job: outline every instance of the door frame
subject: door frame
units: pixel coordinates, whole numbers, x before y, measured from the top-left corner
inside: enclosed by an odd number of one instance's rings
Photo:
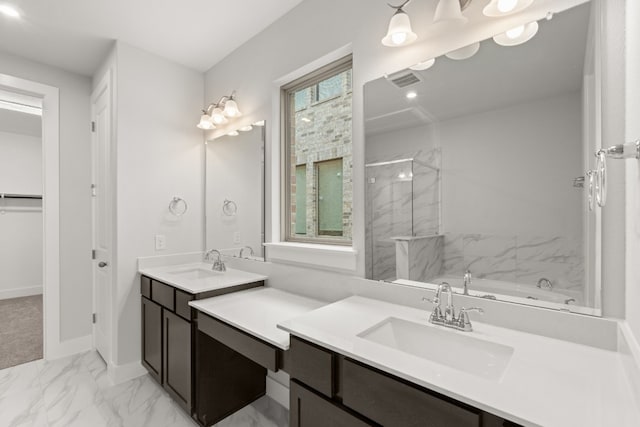
[[[112,71],[109,67],[100,79],[99,83],[95,86],[92,92],[90,101],[91,105],[91,120],[95,123],[95,104],[100,96],[105,93],[108,98],[110,121],[109,126],[111,127],[109,135],[110,141],[109,163],[111,167],[106,172],[111,185],[111,206],[115,206],[115,183],[113,179],[114,155],[113,114],[113,92]],[[110,315],[109,324],[110,337],[108,337],[109,343],[109,347],[108,354],[105,361],[110,372],[114,365],[113,361],[116,348],[116,340],[114,339],[116,327],[114,307],[115,290],[113,285],[115,281],[116,270],[114,253],[115,243],[115,217],[113,209],[110,216],[109,215],[111,232],[110,240],[111,252],[109,257],[111,273],[111,286],[108,293],[108,310]],[[96,184],[96,133],[92,131],[91,142],[92,182]],[[96,298],[98,294],[96,290],[96,268],[95,261],[93,261],[92,268],[92,312],[96,314]],[[92,196],[92,227],[91,232],[92,248],[96,249],[95,232],[96,223],[95,225],[96,207],[95,198]],[[95,324],[93,324],[91,337],[92,339],[92,348],[96,349],[95,340]]]
[[[42,123],[42,147],[43,193],[42,205],[43,215],[43,356],[45,360],[60,357],[69,353],[61,340],[60,321],[60,245],[59,160],[59,89],[55,87],[5,74],[0,74],[0,88],[27,94],[42,99],[43,106]]]

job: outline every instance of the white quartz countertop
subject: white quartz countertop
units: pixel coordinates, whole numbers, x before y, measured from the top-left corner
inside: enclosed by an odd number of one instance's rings
[[[277,324],[290,318],[299,316],[321,307],[327,303],[272,288],[265,288],[261,287],[244,291],[236,292],[216,297],[190,302],[189,305],[204,313],[220,320],[286,351],[289,347],[289,333],[277,328]]]
[[[618,353],[498,327],[478,322],[478,315],[471,314],[474,332],[463,332],[447,329],[453,334],[470,334],[474,337],[513,347],[514,351],[501,379],[488,379],[452,368],[361,338],[357,335],[390,317],[398,318],[435,327],[427,322],[429,311],[354,296],[300,316],[281,322],[279,326],[282,330],[349,357],[460,401],[526,426],[581,426],[640,426],[640,414],[629,385]]]
[[[203,263],[193,263],[189,264],[184,264],[156,267],[140,268],[138,273],[171,285],[184,291],[194,294],[216,290],[250,283],[260,281],[267,280],[267,276],[260,275],[243,271],[227,268],[226,272],[213,272],[211,264]],[[196,275],[189,275],[188,272],[202,270],[205,272],[211,272],[212,276],[202,277],[196,277]]]

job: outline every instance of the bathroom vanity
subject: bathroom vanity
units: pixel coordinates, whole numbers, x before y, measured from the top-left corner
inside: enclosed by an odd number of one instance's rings
[[[189,302],[263,286],[266,277],[232,270],[224,281],[211,272],[210,266],[194,264],[189,266],[152,268],[141,270],[141,324],[142,328],[141,351],[141,362],[150,374],[190,416],[195,408],[195,396],[196,378],[202,378],[196,359],[197,331],[197,313],[188,306]]]

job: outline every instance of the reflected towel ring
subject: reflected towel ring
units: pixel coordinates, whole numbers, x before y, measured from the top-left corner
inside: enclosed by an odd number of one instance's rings
[[[595,184],[595,196],[598,206],[604,207],[606,203],[607,193],[607,178],[606,155],[606,150],[599,150],[596,154]]]
[[[227,216],[233,216],[235,215],[237,211],[237,207],[236,203],[230,200],[226,199],[225,199],[223,203],[222,212]]]
[[[594,204],[595,198],[594,179],[595,181],[595,172],[594,170],[590,170],[585,174],[587,175],[588,183],[588,205],[589,211],[593,211],[595,206]]]
[[[188,206],[185,200],[175,195],[172,200],[169,204],[169,211],[178,218],[183,215],[188,211]]]

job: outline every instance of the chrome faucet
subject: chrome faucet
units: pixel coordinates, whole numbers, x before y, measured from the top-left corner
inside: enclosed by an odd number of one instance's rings
[[[469,295],[468,291],[472,281],[472,276],[470,270],[467,270],[464,275],[463,278],[463,294],[465,295]]]
[[[205,253],[205,258],[204,256],[205,261],[209,261],[213,260],[211,258],[213,254],[217,254],[217,259],[213,261],[212,270],[221,272],[225,272],[226,271],[226,267],[223,261],[222,260],[221,254],[218,250],[214,249],[211,249]]]
[[[254,251],[251,246],[244,246],[244,247],[240,249],[239,256],[241,258],[243,258],[243,254],[245,249],[248,249],[249,251],[249,256],[253,256],[254,255]]]
[[[468,314],[470,312],[475,312],[484,313],[483,309],[475,307],[469,308],[462,308],[458,316],[455,315],[455,308],[453,304],[453,294],[450,284],[443,282],[437,287],[435,298],[432,300],[424,297],[422,301],[427,301],[435,304],[429,319],[430,323],[469,332],[473,330]],[[444,315],[441,307],[442,293],[447,292],[447,304],[444,310]]]

